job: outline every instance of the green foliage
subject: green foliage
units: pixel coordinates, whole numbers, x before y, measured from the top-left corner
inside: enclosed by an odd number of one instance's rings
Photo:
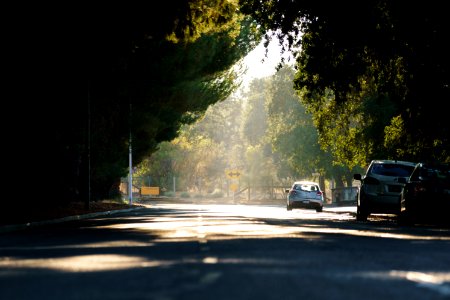
[[[405,141],[402,141],[404,137],[402,133],[405,129],[404,127],[404,123],[400,115],[396,117],[392,118],[391,123],[390,125],[385,127],[385,138],[384,145],[387,149],[391,148],[396,149],[398,149],[399,153],[397,153],[399,157],[405,156],[405,152],[399,152],[404,150],[401,149],[401,144]]]
[[[444,120],[447,114],[446,110],[440,109],[443,99],[450,99],[449,53],[450,46],[447,40],[450,28],[447,23],[446,8],[442,2],[432,1],[420,6],[406,5],[402,2],[378,0],[334,2],[324,1],[267,1],[241,0],[241,10],[250,15],[266,30],[278,31],[281,37],[286,37],[292,46],[302,47],[297,56],[295,88],[301,94],[302,100],[314,116],[314,123],[318,128],[321,144],[337,155],[335,162],[350,165],[363,165],[364,161],[377,157],[417,160],[449,160],[448,151],[450,147],[448,122],[434,126],[434,120]],[[401,117],[403,130],[394,130],[399,124]],[[389,136],[395,132],[397,139]]]
[[[177,158],[181,158],[180,154],[180,150],[174,145],[169,142],[162,142],[159,146],[158,151],[156,151],[150,156],[146,158],[140,163],[134,176],[144,178],[151,178],[151,182],[152,186],[158,186],[162,188],[167,190],[171,189],[173,182],[173,177],[178,175],[174,168],[177,164]]]
[[[180,194],[180,198],[189,198],[192,196],[187,192],[181,192]]]
[[[186,15],[181,15],[174,23],[174,29],[167,37],[167,39],[176,43],[179,42],[190,42],[194,41],[203,35],[208,35],[223,31],[227,31],[238,23],[238,19],[242,16],[236,14],[237,4],[237,0],[197,0],[193,1],[186,1],[186,11],[180,10]],[[236,34],[239,34],[239,29],[235,28]]]
[[[56,161],[49,168],[58,175],[55,196],[71,200],[87,199],[90,195],[94,199],[104,199],[117,192],[119,179],[128,173],[128,156],[131,142],[133,165],[137,165],[157,150],[161,142],[170,141],[177,137],[182,125],[192,123],[201,118],[208,107],[227,98],[240,85],[233,67],[259,42],[260,34],[253,21],[238,14],[236,1],[176,1],[170,0],[162,3],[155,9],[144,4],[111,4],[100,9],[94,7],[89,11],[87,40],[73,41],[88,46],[86,59],[88,67],[83,73],[87,76],[88,99],[61,95],[61,102],[54,106],[52,110],[40,109],[42,119],[53,118],[53,111],[59,112],[56,122],[44,130],[35,132],[47,134],[50,142],[44,146],[54,152],[51,161]],[[167,164],[160,172],[170,172]],[[67,90],[66,94],[76,94],[76,92]],[[167,181],[167,174],[162,177]]]
[[[268,135],[275,153],[279,154],[281,163],[279,164],[278,172],[280,177],[303,178],[310,178],[312,173],[319,173],[323,176],[336,179],[338,183],[343,181],[344,176],[349,176],[351,168],[343,168],[342,164],[338,164],[339,157],[335,156],[331,145],[336,146],[339,137],[332,137],[333,143],[328,144],[328,147],[321,148],[319,142],[319,136],[315,125],[313,117],[307,110],[301,98],[296,94],[292,84],[294,76],[294,70],[289,67],[284,67],[274,76],[267,101],[267,105],[269,114],[269,127]],[[324,118],[315,122],[320,125],[320,122],[329,126],[336,123]],[[323,113],[327,108],[323,107],[317,110]],[[283,162],[288,163],[283,168]],[[321,144],[325,145],[324,140]]]
[[[267,185],[285,180],[290,184],[293,178],[311,178],[313,172],[320,172],[323,177],[334,178],[339,187],[351,183],[352,175],[351,169],[342,164],[333,163],[334,156],[320,148],[318,141],[318,135],[311,115],[306,109],[293,89],[294,69],[285,66],[272,77],[256,79],[249,85],[245,93],[235,95],[209,108],[200,120],[190,125],[183,126],[178,137],[171,142],[162,143],[160,149],[145,160],[146,164],[141,164],[138,173],[153,178],[166,176],[159,172],[164,169],[162,162],[168,158],[170,169],[166,178],[170,184],[173,174],[177,179],[177,187],[182,190],[189,190],[196,198],[207,193],[208,197],[222,197],[224,188],[229,185],[224,170],[229,169],[239,169],[243,174],[238,180],[244,185]]]
[[[262,143],[267,129],[267,114],[265,108],[265,93],[267,80],[263,79],[256,79],[251,82],[251,84],[249,88],[251,93],[247,93],[246,98],[246,105],[244,106],[243,117],[244,120],[241,131],[242,136],[241,138],[251,145],[258,145]]]
[[[186,190],[192,190],[200,193],[205,191],[214,190],[220,183],[220,178],[224,176],[224,171],[227,166],[227,161],[225,157],[227,149],[223,139],[226,139],[228,131],[224,126],[223,118],[223,114],[229,114],[222,108],[227,107],[228,102],[222,102],[217,105],[207,110],[203,117],[194,124],[182,126],[178,137],[170,142],[164,142],[160,144],[159,150],[154,153],[140,164],[138,169],[141,176],[149,176],[153,178],[159,178],[156,184],[166,187],[170,187],[174,176],[176,177],[177,185],[177,189]]]
[[[169,197],[174,197],[176,196],[175,192],[171,191],[167,191],[163,193],[164,196]]]

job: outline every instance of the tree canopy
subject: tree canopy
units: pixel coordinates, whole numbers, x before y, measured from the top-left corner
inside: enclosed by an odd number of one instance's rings
[[[450,45],[447,41],[450,32],[444,3],[433,0],[422,5],[390,0],[345,1],[235,0],[169,0],[157,4],[113,3],[86,6],[81,9],[59,7],[60,14],[45,25],[34,17],[29,23],[30,33],[19,34],[9,45],[25,62],[15,64],[15,72],[10,76],[18,79],[10,111],[15,115],[14,122],[3,125],[8,129],[5,139],[13,150],[6,169],[12,171],[14,184],[10,190],[14,196],[23,186],[48,198],[69,201],[112,197],[121,178],[128,172],[128,153],[131,140],[134,166],[157,149],[161,142],[174,140],[183,124],[190,124],[202,116],[209,105],[225,100],[240,83],[233,67],[261,40],[261,33],[274,32],[296,50],[294,87],[313,119],[322,147],[333,154],[334,163],[351,167],[365,164],[369,158],[393,158],[411,160],[450,160],[449,125],[445,103],[450,99]],[[45,72],[53,74],[51,79],[40,79]]]
[[[238,86],[237,75],[232,67],[253,48],[259,40],[259,34],[251,21],[236,13],[236,3],[232,1],[197,1],[165,1],[157,10],[131,5],[124,10],[121,4],[103,19],[97,15],[92,16],[95,26],[90,35],[90,64],[89,82],[90,102],[92,106],[92,128],[96,136],[92,138],[93,181],[100,180],[99,187],[109,188],[114,181],[118,181],[126,172],[130,137],[132,145],[133,164],[137,164],[144,158],[156,150],[160,142],[169,141],[175,138],[181,125],[194,122],[210,105],[223,100]],[[98,197],[106,197],[109,191],[98,189]],[[116,173],[109,167],[118,164]]]
[[[76,14],[80,19],[54,23],[55,26],[75,22],[70,26],[78,29],[69,30],[69,26],[61,28],[60,39],[54,38],[54,47],[45,48],[49,53],[53,50],[55,55],[46,54],[56,64],[61,63],[59,78],[50,94],[59,93],[52,104],[49,96],[31,101],[24,119],[29,122],[25,142],[23,134],[17,133],[14,145],[23,150],[17,159],[23,161],[27,151],[37,158],[33,164],[22,163],[15,168],[16,179],[28,167],[33,166],[33,172],[40,174],[39,178],[23,178],[14,187],[27,185],[33,190],[43,192],[43,200],[68,201],[92,200],[113,197],[118,191],[120,179],[128,173],[128,154],[131,142],[133,165],[137,165],[146,157],[155,151],[162,141],[170,141],[176,137],[182,124],[192,123],[202,115],[209,105],[222,101],[240,84],[235,67],[245,55],[257,45],[261,36],[253,21],[238,12],[237,1],[169,0],[155,5],[151,2],[139,3],[110,3],[102,5],[93,4]],[[84,21],[82,28],[76,26]]]
[[[433,1],[421,5],[398,1],[380,0],[358,1],[269,1],[240,0],[242,11],[252,16],[265,31],[271,30],[278,33],[279,37],[288,41],[291,47],[297,47],[295,87],[314,116],[314,121],[319,131],[321,143],[338,154],[339,161],[351,166],[364,164],[366,160],[374,158],[391,158],[413,160],[449,160],[449,123],[444,121],[438,123],[434,120],[445,120],[447,113],[445,109],[441,109],[450,98],[449,57],[449,45],[446,40],[450,31],[443,2]]]

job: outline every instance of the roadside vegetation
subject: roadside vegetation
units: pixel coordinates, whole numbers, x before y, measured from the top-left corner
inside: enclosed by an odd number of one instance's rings
[[[59,99],[55,103],[33,96],[27,105],[18,100],[10,110],[26,122],[27,126],[18,126],[6,139],[13,149],[7,169],[13,184],[7,187],[12,196],[7,197],[7,207],[34,206],[36,200],[16,199],[20,190],[39,194],[42,202],[53,203],[90,202],[120,196],[120,180],[127,176],[130,150],[137,174],[169,189],[171,177],[177,177],[182,188],[212,191],[219,185],[227,168],[241,168],[248,181],[269,181],[318,175],[318,181],[333,180],[337,186],[348,185],[353,171],[364,167],[372,159],[396,159],[414,161],[450,161],[449,122],[445,102],[450,100],[450,45],[447,41],[450,31],[444,4],[435,0],[419,6],[384,0],[331,2],[327,1],[185,0],[168,0],[157,6],[122,4],[86,10],[88,34],[67,34],[71,39],[67,46],[60,44],[48,50],[70,73],[80,55],[87,65],[81,76],[87,83],[57,86],[48,94],[56,94]],[[243,70],[238,67],[244,57],[262,41],[270,40],[269,32],[275,32],[279,39],[288,43],[284,50],[295,50],[295,63],[291,66],[280,60],[279,72],[273,77],[254,81],[245,93],[237,94]],[[87,45],[87,57],[82,56],[79,45]],[[70,81],[62,74],[57,74],[66,82]]]
[[[330,187],[331,179],[337,187],[352,186],[353,172],[360,172],[361,168],[355,167],[351,170],[343,164],[339,165],[333,162],[333,155],[321,149],[317,130],[313,123],[312,115],[306,109],[296,94],[292,82],[296,71],[290,66],[286,65],[273,76],[253,80],[248,87],[239,90],[223,101],[209,107],[202,118],[195,123],[182,126],[178,137],[171,141],[161,143],[159,149],[138,165],[133,174],[133,182],[135,186],[151,185],[160,187],[164,190],[173,194],[173,184],[176,180],[176,191],[189,191],[192,197],[207,195],[212,198],[219,193],[228,194],[230,185],[238,182],[240,190],[250,186],[268,190],[271,186],[288,187],[299,178],[321,181],[324,190]],[[226,175],[227,170],[237,170],[243,174],[237,178],[230,178]]]

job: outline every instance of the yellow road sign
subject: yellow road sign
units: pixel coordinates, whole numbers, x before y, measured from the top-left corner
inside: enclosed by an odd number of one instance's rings
[[[231,184],[230,186],[230,190],[234,192],[236,192],[238,189],[238,184]]]
[[[158,195],[160,194],[160,190],[159,187],[150,187],[142,186],[141,189],[141,195]]]
[[[232,170],[227,170],[225,171],[226,175],[229,179],[238,179],[242,174],[242,172],[237,169],[230,169]]]

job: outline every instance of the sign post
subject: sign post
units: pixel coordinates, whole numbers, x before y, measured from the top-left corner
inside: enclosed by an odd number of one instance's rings
[[[242,174],[242,173],[240,170],[236,169],[226,169],[225,172],[226,176],[233,181],[235,181],[239,179]],[[233,202],[235,202],[236,192],[237,190],[238,192],[239,187],[238,183],[234,182],[230,184],[229,188],[233,193]]]

